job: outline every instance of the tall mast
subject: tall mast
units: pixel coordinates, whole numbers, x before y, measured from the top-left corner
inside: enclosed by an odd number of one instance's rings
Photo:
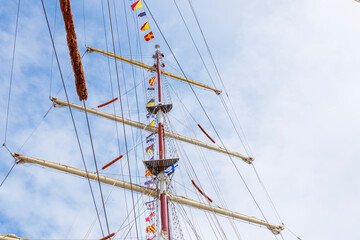
[[[156,60],[156,65],[158,84],[158,103],[159,109],[157,113],[158,131],[159,156],[159,160],[165,160],[165,153],[164,138],[163,127],[164,117],[164,113],[161,108],[162,102],[162,94],[160,64],[160,59],[163,55],[159,52],[159,45],[155,45],[156,51],[154,56]],[[162,238],[168,240],[170,239],[169,228],[169,223],[168,200],[167,193],[166,176],[163,169],[159,174],[158,178],[160,182],[160,195],[161,217],[161,232]]]

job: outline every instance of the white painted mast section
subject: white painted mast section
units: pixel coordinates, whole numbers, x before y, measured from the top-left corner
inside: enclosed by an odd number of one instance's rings
[[[174,195],[167,193],[169,200],[182,204],[193,207],[213,212],[221,215],[226,216],[260,225],[265,226],[275,233],[282,231],[284,226],[271,224],[265,221],[239,213],[215,206],[210,205],[206,204],[181,196]],[[17,163],[32,163],[40,165],[58,170],[69,173],[86,178],[89,178],[96,181],[98,180],[96,173],[89,172],[65,165],[35,158],[21,155],[15,152],[12,156],[19,160]],[[99,175],[99,181],[105,183],[130,190],[138,192],[143,194],[152,196],[159,197],[159,194],[156,189],[144,187],[139,185],[133,184],[120,180],[105,176]]]
[[[164,131],[164,135],[175,139],[196,145],[223,153],[228,154],[235,157],[240,158],[247,163],[251,164],[253,157],[247,157],[237,152],[235,152],[213,145],[205,143],[201,141],[183,136],[179,134],[167,131]],[[88,108],[85,110],[89,113],[107,118],[108,119],[124,123],[124,124],[139,128],[148,131],[156,133],[158,132],[158,128],[155,126],[151,126],[114,115],[109,113],[103,112],[92,108]],[[59,100],[56,98],[51,98],[51,102],[52,101],[58,105],[63,106],[69,106],[78,110],[85,111],[84,107],[73,103],[69,103],[69,104],[65,101]]]

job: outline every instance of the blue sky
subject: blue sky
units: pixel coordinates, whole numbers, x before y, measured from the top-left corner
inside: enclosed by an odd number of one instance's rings
[[[327,0],[311,1],[229,1],[225,2],[200,0],[192,2],[237,115],[251,147],[256,167],[270,194],[285,225],[303,239],[358,239],[357,223],[360,179],[357,174],[360,138],[359,77],[360,4],[354,1]],[[68,109],[52,109],[46,118],[41,120],[51,105],[49,101],[52,49],[40,2],[22,2],[21,7],[15,59],[7,141],[7,146],[15,153],[31,134],[31,136],[20,152],[27,155],[83,168]],[[84,237],[95,216],[87,182],[79,178],[30,165],[16,166],[0,191],[0,234],[15,233],[21,237],[47,239],[71,239]],[[205,191],[220,204],[202,163],[206,157],[218,184],[229,208],[251,216],[262,217],[227,156],[209,151],[202,152],[184,144],[189,160],[178,150],[182,161],[175,179],[179,195],[187,189],[191,197],[197,198],[189,181],[185,166],[190,160]],[[188,77],[212,86],[172,1],[146,1]],[[16,2],[3,0],[0,9],[0,138],[4,136],[8,93],[16,15]],[[174,108],[170,116],[175,131],[205,141],[209,141],[197,128],[195,122],[182,114],[182,102],[215,140],[219,141],[187,85],[174,80],[169,80],[180,96],[179,100],[171,91]],[[82,1],[72,3],[80,53],[85,51],[85,45],[106,49],[100,1],[85,1],[85,29]],[[93,107],[111,98],[108,64],[106,57],[94,53],[86,54],[83,60],[89,91],[88,106]],[[214,93],[195,89],[228,149],[244,153],[244,149],[232,128],[219,99]],[[113,159],[118,153],[114,123],[97,117],[90,118],[98,162],[105,163]],[[55,41],[71,102],[78,103],[66,44],[62,17],[58,7]],[[269,220],[277,221],[251,166],[236,159],[237,165]],[[150,65],[155,43],[159,43],[164,54],[167,70],[179,73],[171,54],[151,18],[149,22],[155,36],[152,42],[146,43],[141,39],[141,48],[144,56],[143,61]],[[115,231],[125,218],[124,193],[130,199],[131,195],[120,190],[113,190],[107,203],[111,228]],[[180,6],[211,73],[215,74],[193,17],[186,2],[180,2]],[[91,150],[83,113],[74,111],[88,166],[93,169]],[[242,239],[275,239],[268,230],[237,222]],[[119,2],[118,17],[123,55],[130,56],[124,19],[123,2]],[[190,214],[202,235],[214,240],[209,224],[201,224],[204,216],[192,209]],[[127,7],[133,58],[139,58],[133,14]],[[59,74],[54,61],[51,95],[64,100]],[[5,149],[0,148],[0,181],[5,176],[13,161]],[[129,91],[129,104],[132,119],[138,119],[134,91]],[[129,89],[133,86],[132,69],[125,64],[126,76],[119,79],[122,84],[126,82]],[[138,93],[141,121],[145,121],[143,87],[140,83]],[[137,158],[131,153],[132,168],[143,172],[141,148]],[[54,23],[55,1],[46,1],[50,24]],[[235,239],[227,220],[219,217],[230,239]],[[130,148],[139,132],[127,128]],[[96,224],[89,238],[101,238]],[[137,82],[143,81],[143,74],[138,68],[135,72]],[[283,235],[284,239],[297,239],[286,229]],[[118,174],[120,170],[118,166],[107,173]],[[112,66],[112,82],[115,87],[115,73]],[[110,187],[104,186],[105,195],[111,191]],[[104,111],[112,112],[113,108],[109,106]],[[109,49],[111,43],[107,24]],[[100,204],[98,193],[95,197]],[[139,177],[138,182],[145,181]]]

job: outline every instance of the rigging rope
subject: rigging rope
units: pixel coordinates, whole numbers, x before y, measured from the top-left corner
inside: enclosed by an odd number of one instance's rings
[[[16,20],[16,24],[14,38],[14,42],[12,54],[12,61],[10,77],[9,84],[8,102],[7,107],[6,120],[5,129],[4,144],[6,144],[7,136],[8,123],[9,115],[10,104],[11,96],[12,82],[13,76],[13,72],[15,56],[16,44],[17,36],[18,24],[20,8],[20,0],[18,2],[17,15]]]
[[[120,104],[121,110],[121,115],[123,119],[124,117],[123,105],[122,101],[120,83],[118,69],[117,62],[115,58],[114,60],[116,73],[119,95]],[[127,154],[128,169],[130,182],[132,185],[131,171],[130,164],[129,160],[128,147],[127,141],[126,134],[125,124],[123,122],[123,127],[125,146]],[[111,32],[112,41],[112,45],[114,53],[116,52],[115,49],[115,44],[113,30],[111,15],[110,9],[110,5],[109,0],[107,0],[109,13],[109,17]],[[134,210],[134,214],[135,224],[136,234],[137,238],[139,238],[138,233],[138,229],[136,219],[136,214]],[[132,200],[133,208],[135,208],[134,195],[133,191],[131,191]]]
[[[49,98],[51,98],[52,91],[52,87],[53,71],[54,54],[54,53],[52,50],[51,64],[50,81]],[[57,11],[57,8],[58,4],[57,6],[58,1],[54,1],[56,2],[55,4],[54,23],[53,27],[54,37],[55,40],[56,36],[56,25],[57,13],[56,15]]]
[[[88,116],[87,111],[85,100],[83,100],[84,111],[85,113],[88,130],[91,146],[93,157],[94,163],[96,170],[97,177],[99,189],[101,197],[103,207],[104,211],[104,215],[108,232],[108,235],[110,235],[110,231],[109,226],[105,204],[100,180],[98,167],[93,142]]]
[[[41,0],[43,10],[47,25],[53,48],[54,53],[55,55],[58,68],[65,94],[67,102],[68,102],[68,108],[71,116],[72,122],[74,129],[80,152],[85,171],[88,172],[87,169],[80,141],[75,122],[71,107],[70,108],[70,103],[68,94],[66,88],[60,65],[54,41],[51,31],[46,11],[45,6],[43,0]],[[94,195],[90,181],[88,174],[87,175],[88,183],[89,185],[93,201],[96,212],[98,213],[98,211]],[[103,228],[99,217],[98,219],[99,223],[102,234],[104,236]]]
[[[220,96],[222,102],[225,109],[234,128],[248,156],[249,156],[249,151],[253,156],[250,145],[248,141],[241,125],[228,94],[223,81],[220,73],[214,59],[202,29],[194,8],[191,2],[191,0],[188,0],[188,2],[195,18],[203,39],[215,69],[218,77],[224,90],[226,96],[234,114],[243,136],[247,147],[245,147],[245,145],[239,133],[231,116],[230,115],[229,110],[223,97],[224,96]],[[282,225],[284,224],[281,219],[277,210],[264,184],[260,178],[260,177],[254,165],[252,165],[255,173],[259,181],[262,186],[265,193],[272,207],[275,214]]]
[[[16,163],[16,160],[4,178],[0,185],[0,189],[4,183],[12,171]],[[11,156],[11,153],[8,148],[4,145],[3,146],[8,150]]]

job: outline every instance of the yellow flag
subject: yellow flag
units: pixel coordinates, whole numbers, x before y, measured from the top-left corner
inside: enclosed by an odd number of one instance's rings
[[[147,21],[141,28],[141,31],[146,31],[144,30],[150,29],[149,24]]]

